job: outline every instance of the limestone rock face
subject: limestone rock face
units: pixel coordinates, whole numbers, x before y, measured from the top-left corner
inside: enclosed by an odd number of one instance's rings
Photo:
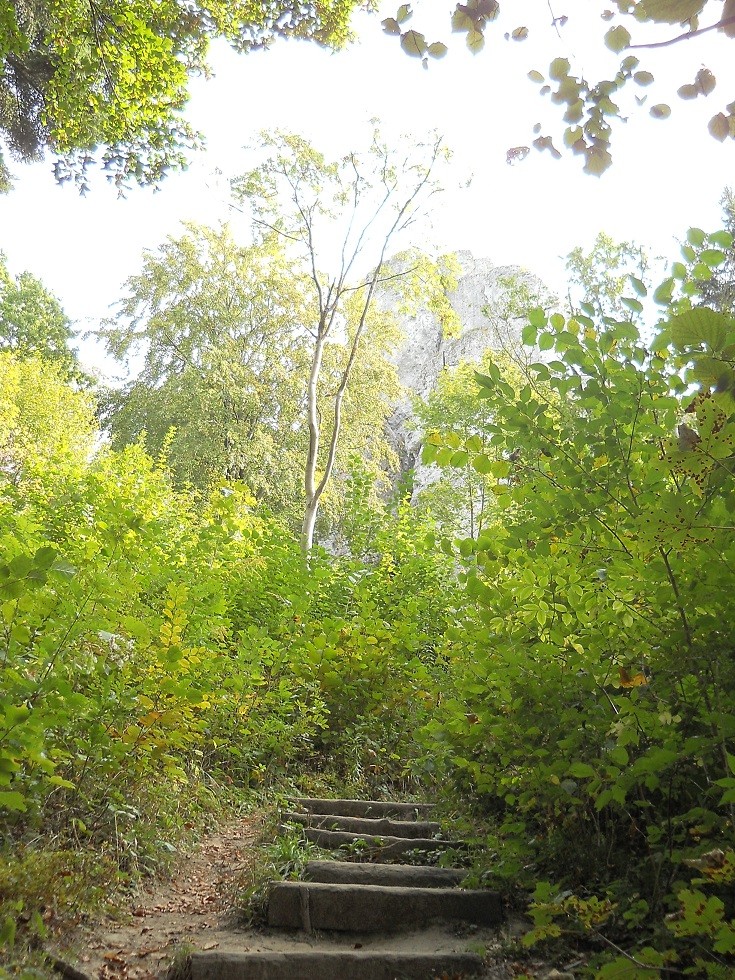
[[[415,469],[415,492],[435,481],[439,472],[436,468],[420,465],[421,440],[415,425],[412,401],[416,396],[426,398],[433,389],[442,370],[467,361],[479,361],[485,352],[519,340],[523,320],[506,316],[509,282],[522,283],[533,289],[542,289],[535,277],[516,266],[496,266],[488,258],[475,258],[469,250],[456,253],[461,267],[457,287],[448,297],[462,325],[461,332],[455,337],[443,337],[441,324],[437,315],[428,309],[421,309],[415,316],[398,318],[405,340],[394,356],[404,393],[388,422],[389,438],[399,457],[401,474]],[[389,293],[381,300],[390,306]]]

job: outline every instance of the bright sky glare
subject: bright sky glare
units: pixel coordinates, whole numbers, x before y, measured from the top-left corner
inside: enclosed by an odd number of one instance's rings
[[[133,189],[125,200],[100,181],[86,197],[54,184],[49,162],[16,168],[16,190],[0,200],[0,244],[14,273],[29,269],[57,295],[80,329],[93,328],[119,296],[125,279],[139,270],[141,254],[179,231],[181,219],[212,223],[230,219],[245,238],[244,221],[228,209],[227,180],[247,167],[243,145],[255,140],[260,129],[296,131],[330,154],[344,152],[366,139],[369,118],[379,117],[386,135],[411,132],[420,137],[436,128],[454,151],[457,185],[472,174],[470,187],[445,193],[432,217],[431,245],[439,252],[466,248],[501,265],[516,264],[535,272],[557,290],[563,286],[563,257],[576,245],[590,245],[598,230],[648,246],[654,254],[675,258],[676,242],[691,224],[712,230],[720,225],[719,199],[725,186],[735,184],[735,141],[717,144],[706,132],[707,119],[735,97],[735,61],[730,40],[715,34],[657,51],[640,51],[641,67],[651,68],[658,79],[645,93],[649,103],[613,135],[614,166],[601,179],[584,176],[579,157],[556,160],[535,151],[513,168],[505,163],[507,148],[530,143],[535,121],[561,145],[561,114],[525,76],[532,67],[545,73],[552,56],[568,56],[574,70],[596,78],[615,71],[617,60],[602,47],[598,4],[569,0],[556,13],[570,17],[559,38],[550,23],[549,5],[541,0],[506,3],[520,20],[489,28],[486,51],[474,58],[465,51],[461,36],[449,34],[448,9],[428,0],[417,0],[414,26],[433,40],[448,40],[451,53],[425,70],[401,53],[396,40],[382,35],[378,16],[360,16],[355,23],[360,41],[342,53],[331,54],[308,43],[283,43],[266,52],[239,57],[222,45],[212,49],[213,80],[194,80],[188,118],[204,132],[208,147],[184,174],[168,177],[160,193]],[[704,63],[717,75],[718,86],[709,98],[683,103],[674,94]],[[666,122],[650,120],[647,106],[670,101],[674,115]],[[503,40],[503,32],[521,24],[529,26],[529,39],[521,43]],[[380,17],[394,14],[398,0],[384,5]],[[90,346],[85,346],[86,357],[97,359]]]

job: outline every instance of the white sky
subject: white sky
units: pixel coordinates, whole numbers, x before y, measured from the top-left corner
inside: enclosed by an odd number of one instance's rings
[[[640,51],[641,67],[653,69],[657,84],[637,93],[650,95],[647,106],[613,134],[614,167],[599,179],[582,174],[582,160],[566,154],[560,162],[534,150],[525,161],[511,168],[504,162],[507,148],[531,142],[533,124],[539,120],[561,148],[561,114],[525,76],[530,67],[545,72],[552,56],[568,56],[574,70],[596,78],[615,71],[616,59],[602,46],[601,4],[583,0],[555,0],[555,13],[570,16],[559,40],[550,24],[549,5],[543,0],[505,0],[516,19],[489,26],[486,50],[475,58],[465,51],[462,36],[449,34],[448,4],[440,10],[436,0],[418,0],[413,26],[450,43],[450,54],[426,70],[400,52],[396,39],[382,35],[379,18],[362,16],[355,22],[361,39],[344,53],[331,54],[308,43],[283,43],[266,52],[239,57],[223,46],[213,49],[214,80],[194,80],[188,118],[204,132],[208,146],[184,174],[168,177],[159,193],[135,189],[123,200],[101,182],[84,199],[72,188],[55,186],[49,162],[16,168],[16,190],[0,200],[0,249],[7,254],[11,271],[31,270],[60,298],[68,314],[85,330],[107,315],[126,277],[138,271],[143,248],[155,248],[185,220],[214,223],[227,216],[226,179],[247,167],[242,147],[264,129],[296,130],[326,152],[346,152],[368,134],[367,119],[380,117],[386,134],[412,132],[420,137],[435,127],[455,153],[458,181],[472,173],[470,188],[446,193],[433,216],[432,245],[439,251],[467,248],[502,265],[517,264],[534,271],[557,289],[563,284],[563,256],[578,244],[589,245],[599,230],[649,246],[655,254],[674,257],[675,243],[693,223],[711,231],[720,224],[719,200],[724,186],[735,184],[735,140],[719,144],[706,133],[707,120],[735,98],[735,44],[715,33],[658,51]],[[708,98],[682,103],[674,92],[705,63],[716,74],[718,86]],[[647,117],[649,104],[671,102],[673,118],[661,123]],[[503,32],[523,24],[530,28],[527,42],[504,41]],[[657,36],[675,36],[682,29],[659,27]],[[398,0],[384,6],[381,16],[394,14]]]

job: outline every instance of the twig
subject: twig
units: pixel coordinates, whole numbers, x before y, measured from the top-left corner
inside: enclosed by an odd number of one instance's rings
[[[735,16],[731,16],[720,21],[708,27],[688,31],[676,37],[664,41],[641,44],[628,45],[626,50],[639,49],[651,49],[665,47],[672,45],[681,41],[700,36],[711,31],[735,24]]]

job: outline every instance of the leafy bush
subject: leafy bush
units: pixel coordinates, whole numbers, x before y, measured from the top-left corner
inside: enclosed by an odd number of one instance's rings
[[[453,694],[425,732],[432,753],[440,746],[460,785],[486,798],[502,820],[504,833],[524,855],[510,869],[527,866],[581,895],[577,919],[589,912],[592,892],[611,904],[605,917],[613,931],[659,929],[659,945],[691,934],[692,906],[704,902],[700,935],[713,941],[702,967],[713,977],[731,955],[732,894],[708,877],[712,898],[691,889],[686,863],[733,844],[735,801],[735,616],[732,598],[735,564],[735,373],[735,319],[695,305],[703,264],[723,262],[732,238],[719,232],[709,242],[695,229],[699,252],[685,245],[684,260],[653,296],[667,311],[654,335],[641,327],[645,286],[632,278],[637,295],[622,298],[631,319],[598,316],[589,304],[574,318],[532,310],[522,340],[537,353],[517,394],[493,363],[475,377],[490,420],[483,433],[488,449],[469,439],[460,461],[491,477],[495,518],[476,539],[459,542],[467,600],[463,620],[453,631]],[[686,940],[639,966],[650,972],[672,962],[692,963]],[[459,448],[436,435],[424,451],[427,461]],[[681,912],[689,925],[663,929],[663,915]]]

